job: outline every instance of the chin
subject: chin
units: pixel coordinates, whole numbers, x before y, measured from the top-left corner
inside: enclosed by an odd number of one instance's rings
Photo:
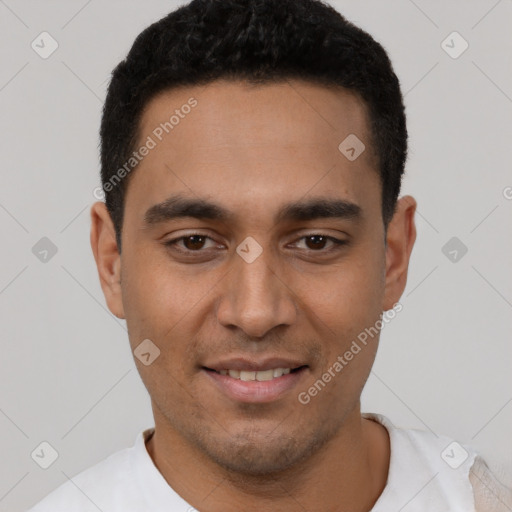
[[[312,456],[327,442],[330,437],[326,432],[319,432],[305,435],[303,430],[300,436],[298,432],[282,433],[278,436],[270,437],[267,433],[255,436],[254,432],[242,434],[220,440],[209,440],[214,442],[203,444],[200,449],[212,460],[227,471],[239,477],[266,477],[273,478],[278,474],[290,469]]]

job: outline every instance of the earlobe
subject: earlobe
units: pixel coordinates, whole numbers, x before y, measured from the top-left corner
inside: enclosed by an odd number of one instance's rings
[[[121,259],[117,245],[114,227],[109,213],[104,202],[95,202],[91,208],[91,229],[90,238],[91,246],[96,263],[101,286],[109,309],[117,318],[124,318],[124,310],[122,301],[121,284]]]
[[[416,200],[411,196],[404,196],[398,200],[395,213],[389,224],[386,239],[386,260],[385,293],[384,297],[383,310],[391,309],[396,302],[398,302],[405,288],[407,281],[408,268],[410,257],[416,238],[416,229],[414,220],[414,216],[417,205]]]

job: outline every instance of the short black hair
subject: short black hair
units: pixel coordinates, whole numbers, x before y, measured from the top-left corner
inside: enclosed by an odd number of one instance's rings
[[[370,121],[371,147],[377,159],[382,191],[382,217],[386,228],[395,211],[407,153],[407,135],[405,110],[399,82],[385,49],[367,33],[347,20],[331,6],[320,0],[192,0],[149,26],[138,35],[126,57],[113,70],[103,110],[100,132],[101,162],[101,177],[106,205],[115,227],[118,250],[121,251],[121,237],[125,194],[131,173],[120,181],[118,171],[129,161],[138,141],[139,123],[143,109],[159,92],[181,86],[208,84],[218,79],[241,80],[260,84],[298,79],[327,86],[340,86],[359,95],[366,105]]]

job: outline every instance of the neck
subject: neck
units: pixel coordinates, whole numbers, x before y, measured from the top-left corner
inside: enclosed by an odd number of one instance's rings
[[[362,418],[358,406],[349,416],[338,433],[318,451],[307,460],[278,474],[261,477],[234,474],[219,466],[192,446],[178,433],[166,425],[161,417],[155,414],[155,433],[147,443],[147,450],[157,468],[168,483],[183,499],[200,510],[205,509],[212,512],[228,512],[242,509],[247,512],[267,512],[278,510],[285,512],[294,512],[310,510],[366,512],[370,511],[386,485],[390,454],[389,437],[386,429],[378,423]]]

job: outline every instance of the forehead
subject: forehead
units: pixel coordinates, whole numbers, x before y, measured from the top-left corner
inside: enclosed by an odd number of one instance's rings
[[[154,147],[138,166],[127,194],[147,207],[175,193],[215,198],[234,208],[264,200],[270,205],[293,196],[297,199],[308,193],[337,196],[360,204],[363,196],[378,190],[379,178],[370,145],[366,105],[357,95],[340,88],[331,88],[300,81],[291,81],[253,86],[245,82],[219,80],[204,86],[182,87],[165,91],[154,97],[146,106],[140,120],[139,146],[152,139]],[[341,142],[355,135],[368,148],[355,160],[351,161],[338,149]]]
[[[241,81],[218,80],[204,86],[182,87],[163,91],[151,99],[146,106],[140,120],[140,133],[145,134],[150,133],[162,123],[168,122],[173,113],[182,114],[174,121],[171,133],[177,144],[183,139],[191,139],[191,135],[195,135],[194,148],[218,146],[223,144],[253,146],[259,144],[278,143],[282,145],[288,143],[295,145],[300,141],[305,145],[314,145],[336,142],[340,137],[355,133],[362,139],[368,140],[368,124],[366,104],[357,94],[340,87],[330,87],[294,80],[256,85]],[[187,108],[192,97],[198,102],[193,109]],[[183,109],[190,113],[179,113]],[[200,123],[194,121],[200,118]]]

